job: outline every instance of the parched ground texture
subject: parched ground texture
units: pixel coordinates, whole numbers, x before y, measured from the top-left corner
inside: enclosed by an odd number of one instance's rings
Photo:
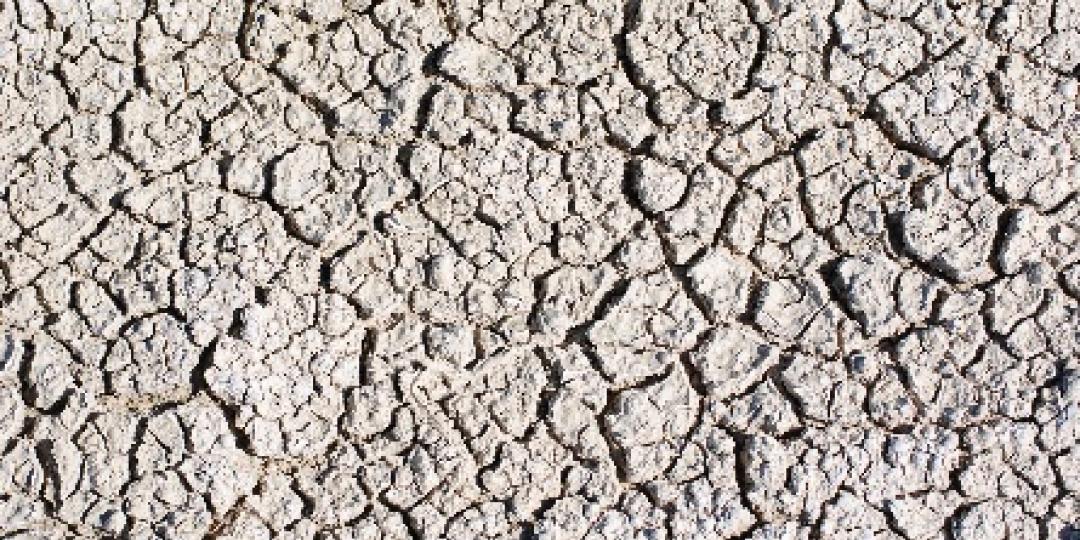
[[[0,538],[9,539],[112,538],[204,539],[717,539],[1076,540],[1080,528],[1080,1],[1056,0],[0,0]]]

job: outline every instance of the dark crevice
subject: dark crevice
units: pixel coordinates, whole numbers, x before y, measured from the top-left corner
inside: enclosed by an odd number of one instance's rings
[[[740,0],[757,30],[756,50],[745,75],[743,87],[733,94],[733,99],[742,99],[747,95],[756,87],[756,83],[755,79],[760,71],[765,58],[769,51],[768,46],[768,28],[766,24],[760,21],[760,15],[757,9],[757,4],[752,0]]]
[[[222,412],[228,427],[235,441],[237,448],[252,456],[256,455],[249,437],[237,424],[236,413],[235,409],[226,404],[222,399],[215,395],[206,379],[206,373],[213,365],[213,359],[219,345],[220,341],[216,339],[211,342],[201,351],[197,365],[192,370],[190,376],[190,383],[193,395],[201,393],[210,398]]]

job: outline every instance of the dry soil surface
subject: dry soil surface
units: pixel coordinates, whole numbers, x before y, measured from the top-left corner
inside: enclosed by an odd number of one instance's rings
[[[1076,540],[1080,527],[1080,0],[0,0],[0,534],[1,538],[674,540],[689,539]]]

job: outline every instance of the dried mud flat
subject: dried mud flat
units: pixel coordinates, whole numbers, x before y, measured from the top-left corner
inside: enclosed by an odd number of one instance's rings
[[[222,0],[0,0],[0,538],[325,539],[717,539],[1077,540],[1080,525],[1080,3],[1071,0]]]

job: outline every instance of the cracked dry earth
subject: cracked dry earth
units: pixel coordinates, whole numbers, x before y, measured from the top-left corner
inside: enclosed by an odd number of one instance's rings
[[[1080,2],[1067,0],[0,0],[0,537],[15,539],[105,538],[220,539],[728,539],[1077,540],[1080,526]]]

